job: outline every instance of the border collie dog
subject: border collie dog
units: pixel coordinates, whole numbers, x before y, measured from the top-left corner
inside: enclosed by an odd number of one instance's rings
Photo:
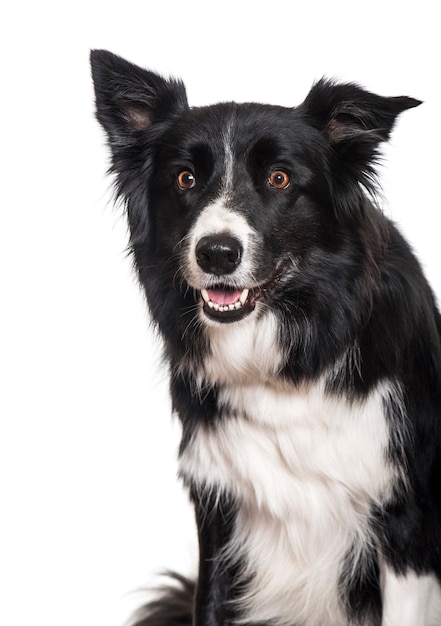
[[[381,142],[388,140],[397,115],[421,103],[409,97],[380,97],[357,86],[322,79],[314,85],[303,103],[295,108],[232,102],[197,108],[188,107],[184,84],[138,67],[106,51],[91,52],[98,119],[108,136],[117,196],[126,204],[134,262],[155,324],[163,339],[173,405],[183,427],[178,470],[194,506],[199,538],[199,572],[196,584],[177,576],[172,584],[136,618],[138,626],[224,626],[231,625],[338,626],[440,626],[441,620],[441,320],[433,294],[409,245],[376,205],[376,166]]]

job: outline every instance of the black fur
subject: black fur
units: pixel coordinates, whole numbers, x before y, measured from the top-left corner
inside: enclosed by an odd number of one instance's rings
[[[187,282],[183,264],[186,236],[203,209],[218,196],[224,173],[221,158],[226,119],[234,119],[235,179],[231,204],[263,238],[255,281],[264,286],[258,294],[259,300],[277,314],[279,325],[278,343],[286,348],[286,358],[277,378],[295,385],[316,381],[355,345],[354,360],[327,379],[327,392],[354,400],[366,398],[381,380],[397,381],[402,391],[402,406],[392,401],[385,409],[390,429],[389,459],[406,473],[408,489],[396,488],[392,497],[372,514],[372,523],[384,556],[397,573],[430,573],[441,579],[441,322],[434,296],[411,249],[397,229],[375,206],[376,166],[379,144],[388,139],[398,114],[421,103],[408,97],[386,98],[372,94],[353,84],[337,84],[323,79],[314,85],[303,104],[293,109],[255,104],[225,103],[203,108],[188,108],[184,85],[141,69],[107,52],[94,50],[91,57],[96,94],[97,117],[108,135],[117,194],[126,206],[135,263],[153,319],[164,340],[165,356],[170,368],[172,400],[183,426],[182,455],[200,422],[213,429],[229,416],[229,408],[219,402],[219,384],[204,375],[204,360],[211,350],[209,336],[201,323],[200,292]],[[236,618],[233,599],[241,592],[236,570],[228,564],[218,565],[216,560],[230,538],[234,524],[236,503],[224,494],[206,492],[188,484],[196,512],[200,541],[200,575],[193,606],[194,585],[180,578],[178,587],[149,606],[137,626],[175,626],[193,623],[202,626],[228,625]],[[350,623],[380,625],[382,610],[377,557],[371,553],[364,570],[355,575],[350,588],[342,590]],[[274,167],[289,171],[293,182],[281,195],[263,183]],[[188,194],[177,187],[175,178],[182,169],[197,173],[197,188]],[[291,263],[294,255],[300,271],[281,279],[275,269]],[[195,376],[204,377],[203,387],[195,388]]]
[[[162,587],[159,587],[156,591],[158,598],[154,600],[146,607],[138,612],[135,618],[137,626],[161,626],[165,623],[171,626],[186,626],[192,624],[193,608],[194,603],[195,587],[194,583],[187,579],[174,573],[167,574],[167,584]]]

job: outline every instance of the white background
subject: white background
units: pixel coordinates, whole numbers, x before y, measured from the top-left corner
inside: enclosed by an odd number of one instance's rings
[[[67,3],[42,1],[10,2],[1,15],[0,131],[1,185],[0,232],[1,303],[0,572],[0,624],[7,626],[120,626],[142,599],[135,591],[151,583],[155,572],[169,566],[191,573],[196,561],[191,514],[176,480],[175,449],[179,430],[172,426],[166,383],[159,362],[159,350],[148,328],[148,316],[126,256],[126,226],[118,211],[112,209],[105,172],[108,162],[102,133],[93,118],[88,49],[105,47],[145,67],[184,78],[192,105],[230,99],[253,100],[290,105],[301,103],[312,82],[323,75],[356,81],[383,95],[411,95],[425,101],[423,106],[403,114],[393,136],[383,173],[387,212],[399,222],[417,250],[437,294],[441,294],[439,235],[440,125],[440,51],[439,10],[434,0],[347,2],[210,2],[106,1]]]

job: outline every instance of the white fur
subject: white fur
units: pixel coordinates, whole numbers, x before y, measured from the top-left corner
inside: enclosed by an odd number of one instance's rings
[[[225,195],[230,195],[233,189],[234,167],[234,158],[232,148],[232,134],[234,125],[234,121],[232,118],[226,129],[224,136],[224,151],[225,155],[224,162],[224,178],[223,191]]]
[[[211,323],[207,320],[207,331],[210,338],[210,353],[204,360],[203,369],[200,373],[200,378],[214,384],[223,383],[233,383],[249,381],[266,381],[273,378],[278,372],[284,361],[284,354],[278,344],[278,325],[276,316],[268,311],[262,317],[255,311],[243,320],[232,324]],[[262,305],[258,303],[256,307],[258,311]]]
[[[389,385],[380,386],[363,402],[352,402],[325,394],[325,380],[308,387],[295,388],[286,385],[261,381],[255,384],[239,380],[221,387],[220,400],[231,412],[231,418],[223,420],[215,430],[200,426],[181,458],[181,473],[197,484],[234,494],[239,505],[234,538],[228,554],[245,561],[245,576],[252,575],[252,580],[242,601],[247,621],[264,621],[273,619],[282,624],[306,624],[310,626],[342,626],[346,623],[339,600],[338,586],[344,559],[352,548],[356,560],[371,540],[368,524],[371,502],[382,502],[396,478],[393,468],[385,461],[389,437],[383,406],[392,391]]]
[[[393,572],[385,563],[381,563],[382,592],[383,600],[383,615],[382,626],[441,626],[441,589],[434,576],[419,576],[412,571],[400,576]]]

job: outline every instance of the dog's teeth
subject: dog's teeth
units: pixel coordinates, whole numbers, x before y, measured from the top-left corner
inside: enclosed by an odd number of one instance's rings
[[[241,305],[244,305],[247,299],[249,293],[249,289],[244,289],[241,294],[239,301]]]
[[[238,300],[229,304],[220,304],[211,300],[207,289],[201,289],[200,293],[204,303],[211,309],[222,313],[227,312],[239,310],[245,303],[248,297],[249,293],[249,289],[245,289],[242,291]]]

